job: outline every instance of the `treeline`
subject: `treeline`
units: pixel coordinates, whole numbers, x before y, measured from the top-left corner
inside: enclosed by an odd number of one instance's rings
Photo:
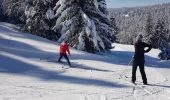
[[[135,38],[137,34],[143,34],[145,37],[145,41],[153,45],[153,47],[162,49],[165,48],[170,48],[170,31],[169,33],[170,27],[170,3],[166,3],[168,4],[162,4],[158,5],[141,7],[129,8],[125,8],[109,9],[110,16],[116,20],[116,24],[119,30],[119,32],[117,36],[117,42],[127,44],[133,44],[134,38]]]

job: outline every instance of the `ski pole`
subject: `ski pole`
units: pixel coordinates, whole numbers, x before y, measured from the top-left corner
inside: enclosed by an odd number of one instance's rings
[[[128,66],[130,66],[133,62],[133,58],[129,61]]]
[[[123,74],[125,74],[125,72],[130,68],[127,67],[120,75],[119,79],[123,78]],[[132,58],[129,62],[128,65],[129,67],[131,63],[132,65],[133,61],[133,56]],[[126,78],[128,77],[126,76],[125,76]]]

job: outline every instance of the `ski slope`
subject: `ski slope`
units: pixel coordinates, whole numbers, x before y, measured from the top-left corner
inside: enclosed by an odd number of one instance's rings
[[[59,47],[57,43],[40,37],[29,34],[18,32],[16,26],[6,23],[0,22],[0,88],[0,100],[152,100],[170,100],[170,61],[161,61],[156,57],[160,51],[153,48],[150,53],[146,54],[146,72],[149,84],[152,85],[145,86],[141,85],[142,80],[138,69],[137,74],[137,81],[140,86],[136,86],[130,83],[131,72],[131,68],[128,64],[134,52],[133,45],[112,44],[116,47],[109,52],[104,52],[97,54],[92,54],[81,51],[76,50],[71,47],[71,55],[69,57],[73,66],[74,67],[70,67],[65,64],[61,64],[57,62],[59,56],[58,51]],[[64,58],[62,62],[65,62]]]

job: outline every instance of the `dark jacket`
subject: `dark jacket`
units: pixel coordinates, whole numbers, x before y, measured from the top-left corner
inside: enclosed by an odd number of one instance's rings
[[[134,62],[140,64],[144,64],[145,60],[144,59],[144,53],[145,53],[149,52],[152,48],[152,46],[146,43],[139,41],[137,41],[134,45],[135,49],[134,58]],[[146,51],[145,48],[148,47],[148,48]]]

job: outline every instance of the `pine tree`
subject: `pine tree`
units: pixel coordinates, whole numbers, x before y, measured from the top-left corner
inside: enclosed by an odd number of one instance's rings
[[[144,35],[145,39],[144,37],[145,41],[146,42],[150,44],[152,44],[152,40],[151,42],[152,39],[150,38],[154,36],[151,36],[155,33],[153,32],[154,28],[153,30],[154,26],[152,20],[152,16],[149,14],[147,14],[145,22],[146,23],[144,27],[144,32],[145,30]]]
[[[6,16],[7,15],[8,16],[8,20],[9,22],[18,24],[19,23],[23,23],[24,21],[23,17],[24,19],[24,13],[23,15],[25,7],[25,0],[3,0],[2,6],[3,4],[3,10]]]
[[[165,19],[162,18],[158,20],[156,25],[155,28],[155,34],[153,35],[151,40],[152,42],[153,47],[158,48],[162,50],[162,49],[166,49],[167,48],[169,43],[168,38],[168,36],[169,30],[166,28]]]
[[[25,30],[33,34],[43,37],[50,39],[54,38],[53,35],[54,33],[51,31],[52,23],[51,24],[53,17],[52,19],[52,15],[48,15],[51,14],[52,10],[51,9],[52,7],[50,6],[53,6],[52,2],[54,1],[50,0],[27,0],[26,3],[25,13],[26,19],[26,23],[24,27],[24,31]]]
[[[61,42],[64,40],[69,42],[70,46],[77,48],[77,49],[86,51],[91,52],[103,50],[112,48],[111,47],[111,43],[115,40],[115,37],[113,33],[111,32],[113,31],[110,25],[110,23],[108,19],[105,0],[59,0],[56,4],[55,8],[54,9],[56,12],[55,17],[56,21],[56,25],[52,28],[59,33],[60,33],[61,36],[58,41]]]
[[[114,18],[110,18],[110,20],[111,26],[116,36],[119,32],[119,29],[116,23],[116,19]]]
[[[91,0],[92,4],[90,4],[89,0],[85,0],[86,2],[84,4],[84,9],[83,9],[87,16],[93,21],[96,28],[96,32],[98,33],[94,33],[98,35],[98,40],[96,40],[99,44],[97,45],[100,45],[95,47],[99,50],[111,48],[111,41],[112,43],[115,39],[115,32],[113,35],[114,30],[111,26],[110,20],[109,20],[108,16],[108,12],[106,7],[106,3],[105,0]],[[93,5],[94,3],[95,5],[95,6]],[[95,42],[94,44],[96,44]]]

